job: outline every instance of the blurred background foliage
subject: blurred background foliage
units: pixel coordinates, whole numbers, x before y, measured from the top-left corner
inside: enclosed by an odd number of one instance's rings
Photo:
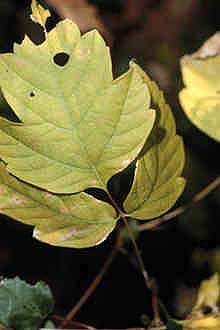
[[[197,129],[187,120],[178,102],[178,93],[182,86],[179,63],[180,57],[187,53],[191,53],[198,49],[205,40],[219,29],[220,17],[220,4],[219,0],[60,0],[40,1],[50,6],[55,11],[50,26],[60,18],[67,17],[76,21],[83,33],[95,27],[102,33],[111,48],[115,76],[127,69],[129,59],[135,59],[157,82],[164,91],[176,118],[178,132],[183,136],[186,148],[186,157],[185,176],[187,180],[186,190],[179,201],[179,205],[191,199],[195,193],[199,191],[219,174],[220,162],[220,146]],[[218,189],[193,208],[159,230],[148,232],[142,232],[139,241],[145,263],[150,275],[155,277],[159,284],[161,297],[170,312],[177,317],[183,317],[190,309],[194,302],[196,289],[201,280],[215,272],[220,272],[220,223],[219,219],[220,201],[220,190]],[[114,241],[114,235],[100,246],[91,249],[73,250],[51,247],[31,239],[31,229],[1,216],[0,229],[0,271],[3,276],[12,276],[17,275],[29,281],[44,280],[51,286],[57,302],[56,314],[65,314],[81,295],[103,263]],[[149,297],[145,291],[141,276],[134,268],[126,256],[119,255],[99,288],[78,315],[78,319],[99,327],[116,328],[141,325],[141,315],[151,310]],[[39,32],[27,17],[30,1],[0,0],[0,52],[11,51],[14,42],[21,42],[25,33],[39,41]],[[1,114],[11,114],[2,98],[0,110]]]

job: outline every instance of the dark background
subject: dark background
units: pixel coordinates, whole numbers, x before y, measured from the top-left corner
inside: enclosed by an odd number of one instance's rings
[[[71,14],[77,21],[83,32],[89,30],[95,26],[99,28],[111,47],[115,76],[127,69],[129,59],[134,58],[159,83],[171,105],[177,122],[178,132],[183,136],[186,148],[186,164],[184,173],[187,180],[186,190],[179,201],[179,205],[191,199],[194,194],[219,175],[220,161],[220,146],[191,125],[178,104],[178,93],[182,86],[179,64],[180,57],[186,53],[192,53],[210,36],[219,29],[220,17],[220,2],[216,0],[151,0],[94,0],[89,2],[82,0],[69,1]],[[138,242],[149,274],[157,279],[161,297],[170,312],[177,317],[181,317],[189,310],[195,296],[195,290],[201,280],[214,272],[220,270],[220,221],[219,217],[220,203],[220,190],[216,190],[197,206],[159,230],[151,232],[143,232]],[[75,304],[101,267],[112,246],[115,237],[115,233],[103,244],[95,248],[78,250],[52,247],[32,239],[32,229],[28,227],[1,216],[0,229],[0,275],[10,277],[17,275],[30,282],[44,279],[51,287],[56,300],[56,314],[63,315]],[[141,276],[126,256],[119,255],[110,269],[100,286],[77,316],[78,320],[98,327],[121,328],[141,325],[141,314],[151,315],[150,296],[146,290]],[[20,42],[25,33],[38,35],[27,19],[26,12],[30,1],[0,0],[0,52],[10,51],[14,41]],[[57,20],[61,13],[58,9],[55,16]],[[1,114],[7,110],[1,104]],[[133,258],[130,248],[129,255]]]

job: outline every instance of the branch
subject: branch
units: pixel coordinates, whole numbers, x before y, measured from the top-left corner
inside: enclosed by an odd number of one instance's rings
[[[104,276],[107,272],[109,268],[116,256],[119,251],[120,243],[119,239],[117,238],[115,245],[106,260],[103,266],[100,271],[94,279],[90,285],[84,293],[76,304],[70,311],[62,321],[60,325],[58,327],[63,328],[71,322],[71,321],[76,315],[81,308],[86,302],[101,282]]]
[[[139,225],[139,231],[150,230],[154,229],[176,217],[185,212],[192,207],[193,207],[199,202],[205,198],[205,197],[216,189],[220,186],[220,177],[219,175],[216,179],[209,184],[193,197],[191,201],[183,205],[168,213],[161,217],[155,219],[146,223]]]
[[[129,236],[134,248],[134,250],[138,264],[146,286],[151,292],[152,296],[152,304],[153,314],[154,318],[152,324],[153,324],[157,326],[163,325],[160,318],[159,307],[159,302],[157,286],[156,282],[154,279],[150,278],[146,269],[139,249],[137,244],[133,233],[128,222],[126,214],[122,211],[111,195],[107,190],[106,192],[112,205],[116,210],[120,216],[124,223],[127,228]]]

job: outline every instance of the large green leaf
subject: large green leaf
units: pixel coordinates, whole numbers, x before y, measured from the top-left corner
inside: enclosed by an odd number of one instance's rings
[[[124,207],[127,213],[132,217],[138,219],[152,219],[162,214],[172,207],[184,189],[185,181],[181,176],[184,163],[184,148],[182,140],[176,133],[175,122],[170,108],[166,102],[162,93],[154,82],[151,81],[141,68],[138,69],[145,83],[149,88],[152,98],[152,107],[156,109],[156,122],[149,138],[139,159],[136,164],[135,176],[132,188],[125,202]]]
[[[30,285],[23,281],[18,278],[12,279],[5,279],[0,282],[0,323],[8,329],[25,330],[38,330],[43,324],[43,322],[53,310],[54,303],[52,294],[48,286],[42,282],[38,282],[35,286]]]
[[[73,195],[57,195],[46,192],[20,181],[7,172],[4,165],[0,163],[0,212],[29,225],[35,226],[34,233],[34,237],[49,244],[59,246],[80,248],[93,246],[101,243],[115,227],[116,223],[116,214],[113,208],[105,202],[100,201],[85,193]]]
[[[182,107],[190,120],[200,129],[211,137],[220,142],[220,54],[220,35],[216,34],[206,42],[200,50],[191,56],[184,56],[181,62],[181,66],[184,84],[185,84],[185,88],[181,91],[179,96]]]
[[[105,188],[108,180],[115,174],[125,168],[135,159],[142,148],[153,126],[155,115],[155,111],[149,109],[150,94],[148,89],[135,65],[131,62],[129,71],[113,81],[109,50],[99,33],[95,30],[87,33],[81,37],[78,27],[70,19],[61,22],[51,31],[47,34],[45,42],[37,46],[26,36],[21,45],[15,44],[13,54],[0,54],[0,85],[7,101],[22,122],[19,126],[0,119],[0,156],[7,164],[8,171],[23,180],[46,190],[57,193],[72,193],[81,191],[89,187]],[[48,14],[34,14],[35,21],[43,25]],[[34,11],[41,10],[42,8],[36,5]]]

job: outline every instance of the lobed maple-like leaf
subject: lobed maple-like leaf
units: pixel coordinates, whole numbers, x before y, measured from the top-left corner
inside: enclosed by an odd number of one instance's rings
[[[162,93],[154,82],[152,82],[142,69],[138,66],[138,70],[150,91],[152,99],[152,107],[156,109],[156,122],[149,138],[136,164],[135,175],[133,185],[124,205],[126,212],[132,217],[136,219],[145,220],[152,219],[159,216],[172,207],[181,194],[185,185],[185,181],[181,176],[185,160],[183,143],[181,137],[176,134],[176,130],[175,121],[171,110]]]
[[[36,45],[26,36],[22,44],[14,44],[14,53],[0,55],[0,85],[7,101],[22,123],[15,125],[0,118],[0,156],[7,164],[7,170],[14,175],[27,182],[39,187],[55,193],[73,193],[81,191],[89,187],[105,188],[108,181],[113,175],[127,167],[137,156],[144,144],[153,126],[155,118],[155,112],[149,109],[150,94],[148,89],[135,65],[131,63],[128,72],[114,80],[112,74],[111,60],[109,50],[99,33],[95,30],[87,33],[81,37],[78,27],[70,19],[61,22],[51,31],[46,35],[46,39],[41,45]],[[44,26],[46,14],[42,14],[42,7],[37,5],[32,6],[34,19]]]
[[[184,180],[181,176],[184,160],[183,142],[176,134],[175,122],[171,111],[158,87],[148,78],[138,65],[132,62],[128,71],[117,79],[113,79],[109,50],[101,36],[96,30],[81,36],[77,26],[69,20],[62,21],[47,34],[45,26],[49,13],[34,1],[32,3],[32,18],[44,28],[45,40],[41,45],[35,45],[27,36],[20,45],[15,44],[13,54],[0,54],[0,86],[7,101],[21,122],[16,123],[0,117],[0,156],[3,161],[0,165],[0,212],[26,224],[34,226],[34,237],[51,245],[80,248],[93,246],[102,242],[113,230],[121,213],[117,214],[112,206],[84,192],[88,188],[102,188],[111,197],[107,189],[109,179],[135,161],[136,167],[133,185],[124,205],[127,216],[138,219],[151,219],[167,211],[175,202],[183,190]]]

